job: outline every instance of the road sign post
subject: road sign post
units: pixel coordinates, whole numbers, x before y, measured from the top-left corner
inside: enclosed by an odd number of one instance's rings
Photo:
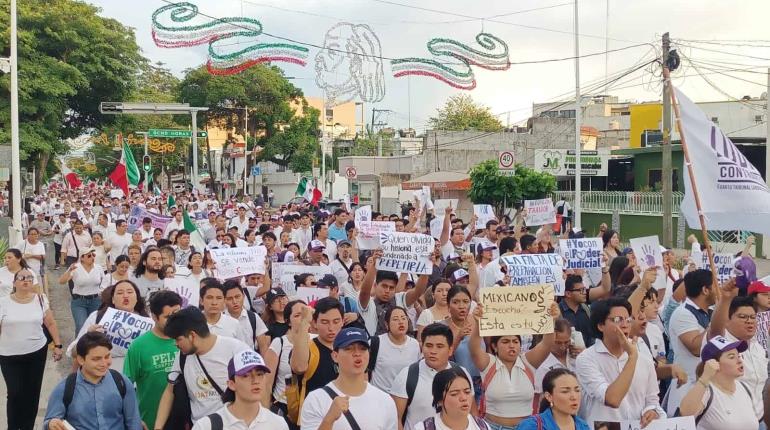
[[[498,154],[498,166],[499,174],[503,176],[515,176],[515,159],[513,151],[500,151]]]
[[[345,173],[346,178],[349,180],[357,179],[357,172],[356,168],[351,166],[346,168]]]

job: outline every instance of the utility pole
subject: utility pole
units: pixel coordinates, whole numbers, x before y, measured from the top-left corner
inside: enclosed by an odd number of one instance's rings
[[[581,161],[581,151],[582,147],[581,142],[581,99],[580,82],[579,25],[579,15],[578,0],[574,0],[574,34],[575,64],[575,96],[576,100],[575,109],[575,197],[573,210],[574,214],[573,227],[581,228]]]
[[[247,195],[247,184],[248,162],[248,107],[244,107],[245,118],[244,121],[244,138],[245,142],[244,151],[244,160],[243,183],[243,198],[245,199]]]
[[[663,137],[661,177],[663,193],[662,238],[663,245],[668,248],[673,246],[672,228],[672,177],[673,173],[672,166],[671,137],[671,94],[670,79],[664,79],[662,101],[663,105],[662,130]],[[662,35],[662,66],[667,77],[670,71],[669,66],[670,40],[668,31]]]
[[[16,0],[11,0],[10,7],[10,62],[11,70],[10,95],[11,115],[10,119],[11,133],[11,156],[12,200],[12,226],[9,232],[9,244],[16,244],[22,237],[22,206],[21,191],[22,183],[21,179],[20,158],[19,117],[18,90],[18,58],[17,35],[17,4]]]
[[[766,110],[765,120],[766,130],[765,157],[766,162],[765,167],[765,175],[766,183],[770,184],[770,68],[767,69]],[[763,250],[762,255],[766,257],[766,256],[770,255],[770,235],[763,235]],[[759,256],[759,252],[757,252],[757,256]]]

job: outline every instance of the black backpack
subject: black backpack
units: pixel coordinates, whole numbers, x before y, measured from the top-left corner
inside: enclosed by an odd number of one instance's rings
[[[401,419],[402,425],[405,424],[406,419],[409,407],[413,401],[417,385],[419,381],[419,366],[421,359],[409,366],[406,381],[407,401],[402,418]],[[458,368],[462,369],[462,367],[453,362],[450,361],[451,368]]]
[[[72,401],[73,400],[77,376],[77,371],[67,376],[65,383],[63,398],[64,412],[63,418],[66,418],[68,414],[68,408]],[[127,390],[125,382],[121,373],[113,369],[108,369],[115,383],[122,398],[124,398]]]
[[[184,372],[187,355],[180,353],[179,357],[180,363],[180,373],[172,387],[174,396],[170,412],[167,420],[163,428],[165,430],[183,430],[192,428],[192,418],[189,395],[185,381]]]

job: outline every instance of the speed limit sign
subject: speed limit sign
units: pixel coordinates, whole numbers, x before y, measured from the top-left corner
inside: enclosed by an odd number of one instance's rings
[[[498,168],[502,174],[507,174],[507,171],[512,171],[515,169],[514,162],[514,155],[512,151],[500,151],[498,154]]]

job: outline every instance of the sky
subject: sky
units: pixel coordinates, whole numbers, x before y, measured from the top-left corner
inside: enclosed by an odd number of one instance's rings
[[[247,17],[260,21],[264,33],[296,41],[309,48],[307,66],[275,62],[307,96],[322,97],[323,92],[316,83],[315,57],[325,53],[316,46],[324,46],[326,32],[340,22],[368,25],[380,43],[384,75],[384,97],[380,102],[365,104],[368,122],[371,108],[391,110],[380,118],[394,128],[414,127],[419,133],[426,129],[428,120],[450,96],[465,92],[499,116],[503,123],[518,124],[530,117],[533,103],[574,100],[575,82],[573,18],[575,5],[569,0],[467,1],[451,0],[193,0],[203,14],[218,18]],[[674,46],[683,56],[681,67],[673,75],[674,84],[696,101],[714,101],[761,95],[767,88],[767,71],[770,66],[770,35],[765,18],[770,14],[770,3],[765,0],[678,0],[623,1],[619,0],[579,0],[579,49],[582,57],[579,64],[582,94],[605,94],[604,83],[659,56],[662,33],[670,32]],[[469,92],[455,89],[437,79],[420,76],[394,78],[390,58],[431,57],[425,44],[433,38],[452,38],[474,47],[476,35],[483,31],[504,40],[508,47],[511,64],[509,70],[486,70],[473,66],[477,87]],[[156,47],[151,34],[153,11],[169,3],[163,0],[86,0],[102,9],[101,15],[115,19],[134,30],[143,54],[154,62],[163,62],[180,78],[185,69],[198,66],[207,60],[207,46],[168,48]],[[617,80],[605,92],[630,101],[660,100],[660,68],[653,63]],[[240,39],[244,47],[256,42],[280,42],[277,38],[263,34],[255,39]],[[351,74],[338,70],[332,78],[345,82]],[[200,15],[195,23],[212,21]],[[566,61],[538,62],[562,58]]]

